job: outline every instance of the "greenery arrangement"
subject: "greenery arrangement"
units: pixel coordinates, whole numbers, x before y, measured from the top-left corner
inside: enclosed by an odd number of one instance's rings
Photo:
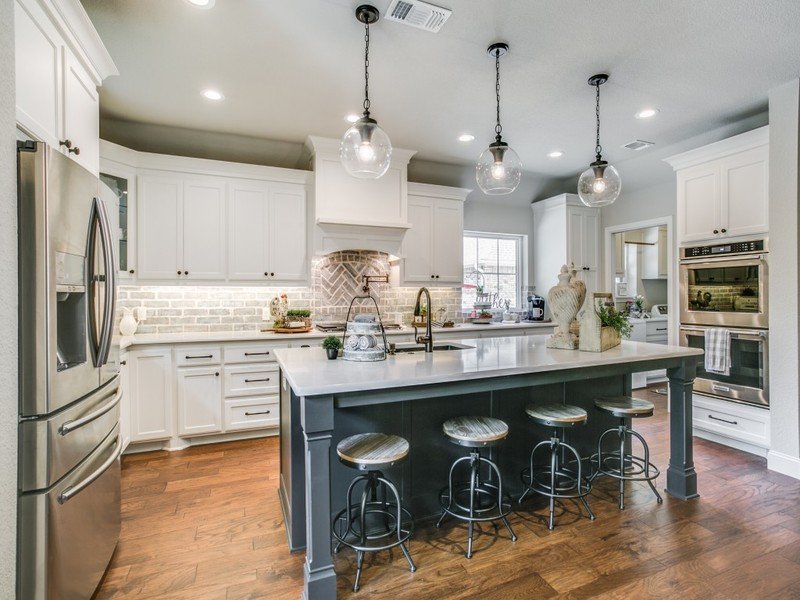
[[[288,309],[286,315],[289,318],[295,317],[298,318],[306,318],[310,317],[311,313],[310,309]]]
[[[603,306],[599,309],[598,313],[602,326],[611,327],[622,337],[629,338],[631,333],[632,328],[627,318],[623,313],[619,312],[612,306]]]
[[[491,312],[485,311],[481,311],[478,316],[478,318],[485,319],[492,318],[493,314]]]
[[[342,343],[340,338],[336,336],[331,335],[326,337],[322,342],[322,347],[326,350],[337,350],[342,347]]]

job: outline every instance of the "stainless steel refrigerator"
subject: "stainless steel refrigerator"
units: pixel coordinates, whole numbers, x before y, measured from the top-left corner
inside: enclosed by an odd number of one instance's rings
[[[18,142],[19,233],[20,379],[19,414],[18,597],[26,599],[90,599],[114,552],[120,533],[120,456],[122,449],[119,428],[120,397],[118,354],[112,343],[116,290],[116,264],[112,230],[102,197],[100,180],[68,157],[39,142]]]

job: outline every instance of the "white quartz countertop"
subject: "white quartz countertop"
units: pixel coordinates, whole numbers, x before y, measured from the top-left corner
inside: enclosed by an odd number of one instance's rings
[[[683,347],[625,341],[619,346],[601,353],[546,348],[547,335],[459,340],[460,344],[473,346],[463,350],[405,353],[390,356],[384,361],[368,363],[346,361],[342,359],[328,360],[322,348],[306,348],[279,349],[274,352],[278,362],[295,393],[302,396],[331,394],[450,382],[457,381],[618,364],[703,354],[701,350]]]
[[[140,345],[176,344],[187,343],[214,343],[252,341],[287,341],[309,339],[321,339],[329,335],[341,335],[341,332],[326,333],[315,329],[309,333],[285,334],[255,330],[243,332],[215,332],[142,334],[119,337],[120,349]],[[436,333],[450,333],[486,331],[499,331],[511,329],[538,329],[554,327],[554,323],[549,322],[507,324],[497,323],[479,325],[470,323],[460,324],[450,328],[433,328],[435,340]],[[413,327],[403,327],[399,329],[386,331],[387,336],[392,336],[413,334]],[[423,327],[419,332],[424,333]]]

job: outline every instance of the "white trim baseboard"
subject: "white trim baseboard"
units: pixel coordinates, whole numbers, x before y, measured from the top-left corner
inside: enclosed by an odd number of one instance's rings
[[[771,450],[767,454],[767,469],[792,477],[796,479],[800,479],[800,458]]]

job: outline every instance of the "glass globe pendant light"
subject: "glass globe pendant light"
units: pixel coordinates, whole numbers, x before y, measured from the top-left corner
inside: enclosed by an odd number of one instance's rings
[[[600,85],[604,84],[610,77],[606,74],[597,74],[588,79],[588,84],[596,88],[596,160],[590,164],[588,169],[581,174],[578,184],[578,194],[582,202],[588,207],[600,207],[612,204],[619,196],[621,189],[621,182],[620,177],[616,169],[603,160],[601,155],[602,149],[600,142]]]
[[[521,180],[522,172],[522,165],[517,153],[502,140],[502,126],[500,122],[500,75],[499,58],[508,53],[509,45],[500,41],[490,45],[487,50],[489,56],[495,59],[496,75],[496,110],[495,141],[480,155],[476,168],[476,181],[481,190],[488,195],[503,195],[512,193],[518,186]]]
[[[375,23],[379,17],[379,11],[371,5],[361,5],[356,10],[356,17],[365,27],[365,98],[363,104],[364,111],[362,117],[353,123],[351,127],[345,132],[340,145],[340,161],[346,171],[354,177],[365,179],[377,179],[384,175],[388,169],[391,161],[392,147],[389,137],[378,125],[377,121],[370,117],[369,82],[369,58],[370,24]]]

